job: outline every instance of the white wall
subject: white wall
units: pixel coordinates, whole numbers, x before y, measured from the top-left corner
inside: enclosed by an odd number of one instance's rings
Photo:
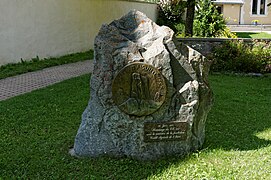
[[[85,51],[93,47],[93,41],[98,31],[103,23],[110,23],[112,20],[117,19],[128,12],[132,9],[136,9],[143,12],[152,19],[156,20],[157,9],[155,4],[114,0],[0,0],[0,65],[15,62],[19,62],[21,58],[24,59],[30,59],[39,56],[39,58],[54,57],[76,52]]]

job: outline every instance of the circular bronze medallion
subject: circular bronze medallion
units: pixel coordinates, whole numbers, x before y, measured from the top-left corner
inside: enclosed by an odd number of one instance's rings
[[[124,112],[130,115],[143,116],[151,114],[158,110],[165,100],[167,90],[166,83],[164,78],[157,68],[147,64],[138,62],[129,64],[122,69],[117,75],[113,81],[112,90],[112,94],[114,103]]]

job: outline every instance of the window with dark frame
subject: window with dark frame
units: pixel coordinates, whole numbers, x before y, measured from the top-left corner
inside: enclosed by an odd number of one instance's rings
[[[252,0],[252,14],[255,15],[265,15],[266,13],[266,0]]]

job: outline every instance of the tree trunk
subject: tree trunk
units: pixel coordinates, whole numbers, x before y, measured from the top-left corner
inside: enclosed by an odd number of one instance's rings
[[[190,37],[194,36],[193,35],[193,25],[195,10],[195,0],[187,0],[187,11],[186,16],[185,31],[185,36]]]

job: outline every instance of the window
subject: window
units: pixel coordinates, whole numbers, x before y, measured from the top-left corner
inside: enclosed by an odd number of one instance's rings
[[[257,10],[258,0],[253,0],[252,7],[252,14],[257,14]]]
[[[260,7],[260,14],[265,14],[265,4],[266,4],[265,0],[261,0]]]
[[[266,4],[266,0],[252,0],[252,14],[255,15],[265,15],[266,13],[266,6],[267,8]]]
[[[222,6],[217,6],[216,8],[219,14],[222,14],[223,11]]]

